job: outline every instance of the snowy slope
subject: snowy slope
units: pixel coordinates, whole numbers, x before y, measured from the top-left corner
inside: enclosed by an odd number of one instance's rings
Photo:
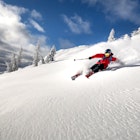
[[[140,36],[138,35],[128,40],[120,39],[111,43],[103,42],[92,46],[81,46],[70,49],[57,51],[56,62],[54,63],[42,65],[38,67],[29,67],[16,71],[16,72],[4,74],[0,76],[0,140],[139,140],[140,138],[140,73]],[[82,58],[86,58],[93,54],[103,52],[107,48],[111,48],[113,51],[115,56],[120,58],[125,64],[125,66],[121,66],[118,64],[111,64],[110,67],[116,67],[116,69],[100,72],[94,75],[90,79],[86,79],[84,74],[73,82],[70,77],[78,71],[83,70],[85,74],[88,67],[89,67],[98,60],[86,60],[72,61],[75,59]]]

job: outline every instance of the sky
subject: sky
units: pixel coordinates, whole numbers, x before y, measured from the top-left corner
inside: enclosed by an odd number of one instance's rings
[[[94,44],[102,41],[106,41],[112,28],[115,30],[115,37],[117,38],[122,36],[125,34],[131,34],[133,31],[138,29],[140,25],[140,18],[139,20],[140,12],[140,1],[138,0],[92,0],[31,0],[0,0],[0,35],[1,41],[14,45],[18,44],[30,47],[34,45],[39,41],[41,45],[45,47],[49,47],[55,45],[57,50],[69,48],[81,45],[85,45]]]

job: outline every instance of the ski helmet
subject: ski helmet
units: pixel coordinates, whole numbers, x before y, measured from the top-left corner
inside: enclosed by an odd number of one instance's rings
[[[111,54],[111,52],[112,54],[111,49],[107,49],[106,48],[105,53],[107,53]]]
[[[105,57],[109,57],[109,56],[113,55],[111,51],[111,49],[107,49],[105,52]]]

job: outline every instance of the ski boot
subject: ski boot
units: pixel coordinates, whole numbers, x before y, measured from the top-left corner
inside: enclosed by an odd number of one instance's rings
[[[95,72],[91,71],[89,72],[84,76],[88,78],[92,75],[93,75],[93,73]]]

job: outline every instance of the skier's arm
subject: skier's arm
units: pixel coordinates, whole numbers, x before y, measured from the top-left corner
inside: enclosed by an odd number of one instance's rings
[[[124,65],[124,63],[122,61],[115,57],[112,57],[112,61],[116,61],[118,63],[122,65]]]
[[[101,58],[105,55],[103,54],[95,54],[97,55],[90,56],[89,59],[97,58]]]
[[[118,59],[116,57],[112,57],[112,61],[117,61]]]

